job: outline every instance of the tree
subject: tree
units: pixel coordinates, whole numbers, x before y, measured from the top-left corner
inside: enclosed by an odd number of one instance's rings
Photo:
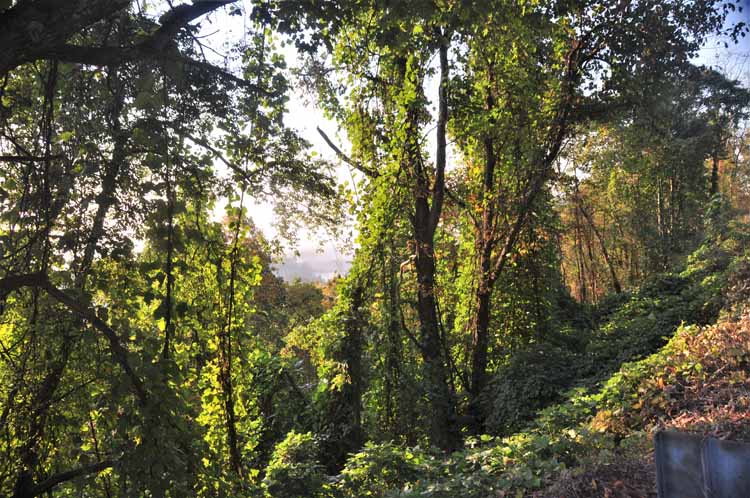
[[[193,492],[201,475],[188,442],[178,419],[197,415],[194,400],[176,386],[182,386],[185,302],[181,293],[188,266],[184,248],[199,240],[215,253],[204,261],[217,267],[217,290],[223,310],[208,325],[209,331],[219,323],[216,352],[221,359],[217,373],[235,484],[248,464],[240,449],[247,422],[238,418],[249,405],[236,394],[236,335],[246,333],[247,319],[238,313],[249,305],[234,298],[256,267],[238,251],[245,226],[241,197],[250,191],[257,197],[287,195],[299,201],[284,207],[299,220],[325,219],[336,191],[322,161],[313,161],[306,151],[307,144],[283,125],[286,83],[283,64],[261,23],[255,24],[246,44],[240,47],[252,83],[197,58],[201,48],[190,22],[228,2],[203,2],[167,10],[156,25],[147,12],[128,8],[129,2],[73,2],[62,5],[22,1],[0,14],[4,37],[0,159],[9,166],[2,171],[3,317],[14,317],[4,337],[12,347],[2,366],[11,384],[3,405],[9,463],[2,477],[2,493],[18,497],[37,496],[73,480],[113,468],[123,480],[117,484],[105,479],[106,491]],[[228,195],[234,221],[229,236],[207,222],[208,212],[221,195]],[[76,449],[77,428],[87,425],[96,447],[82,452]],[[69,397],[65,392],[84,393],[90,383],[100,392],[127,390],[104,400],[101,395]],[[140,240],[150,260],[141,274],[133,240]],[[63,413],[70,426],[71,444],[63,444],[58,421]],[[86,348],[106,346],[110,356],[85,357]],[[199,351],[210,343],[205,337],[194,342]],[[226,173],[213,169],[214,158],[226,167]],[[198,359],[204,368],[213,358]]]
[[[748,93],[716,73],[688,65],[689,57],[723,22],[730,7],[716,1],[571,2],[337,1],[260,2],[198,1],[187,3],[17,0],[0,4],[0,271],[0,492],[9,496],[254,496],[283,493],[356,493],[354,481],[385,491],[409,476],[451,467],[474,450],[438,459],[475,441],[467,432],[502,434],[521,426],[593,366],[566,367],[600,345],[592,325],[647,275],[673,267],[705,229],[704,214],[718,218],[719,189],[741,206],[746,196],[731,178],[745,175],[739,126],[746,113]],[[357,221],[356,249],[350,273],[324,285],[284,281],[272,273],[282,239],[294,243],[301,225],[312,224],[336,234],[348,216]],[[350,141],[320,133],[340,161],[351,168],[356,186],[337,186],[332,165],[315,157],[286,115],[294,75]],[[274,200],[280,239],[267,241],[252,222],[251,204]],[[212,45],[208,27],[236,17],[241,36]],[[614,339],[622,350],[640,352],[656,343],[627,336]],[[600,306],[577,303],[560,284],[564,278],[581,301],[597,302],[611,289],[624,292]],[[291,42],[305,63],[292,72],[283,58]],[[625,353],[587,355],[612,364]],[[544,379],[561,368],[565,371],[554,384]],[[405,452],[395,444],[435,448]],[[344,475],[335,484],[323,473]]]
[[[576,4],[538,3],[514,6],[491,4],[479,6],[421,2],[408,7],[362,3],[331,11],[326,4],[310,9],[302,19],[310,26],[325,26],[322,42],[331,58],[310,66],[322,102],[343,122],[353,146],[352,158],[335,151],[369,177],[385,175],[406,183],[413,197],[413,207],[408,207],[412,227],[421,349],[428,395],[434,416],[430,439],[439,446],[450,449],[454,440],[456,411],[451,385],[451,358],[439,324],[434,246],[445,197],[445,137],[449,116],[459,117],[451,128],[469,161],[481,162],[466,199],[454,195],[456,203],[466,208],[475,230],[478,275],[472,315],[471,378],[468,387],[475,402],[486,381],[492,291],[532,213],[538,210],[563,144],[579,124],[631,106],[644,84],[651,89],[666,75],[676,73],[709,34],[721,29],[727,9],[716,2],[653,1],[637,5],[588,2]],[[426,160],[421,143],[427,121],[425,79],[434,69],[439,76],[434,164]],[[457,98],[447,98],[451,73],[461,75],[453,85],[464,94]],[[400,165],[395,173],[374,165],[385,160]],[[459,40],[454,61],[450,55],[451,39]],[[438,62],[431,68],[428,61],[434,53]],[[345,95],[339,103],[337,93]]]
[[[687,66],[674,77],[667,79],[643,98],[644,105],[638,105],[628,112],[611,116],[606,122],[592,127],[578,147],[572,147],[567,158],[574,167],[567,189],[571,208],[577,212],[570,215],[585,243],[596,248],[586,252],[575,250],[579,265],[588,265],[588,275],[579,286],[580,296],[595,300],[608,290],[617,287],[620,277],[634,285],[645,276],[668,268],[679,255],[693,249],[704,229],[702,212],[712,195],[718,179],[718,160],[724,147],[715,141],[723,125],[716,118],[731,100],[737,103],[736,114],[741,116],[745,91],[704,68]],[[609,278],[598,275],[600,266],[609,274]],[[588,176],[579,182],[578,170]]]
[[[716,4],[708,2],[691,6],[704,13],[714,11],[714,15],[698,17],[677,2],[653,2],[648,5],[600,5],[595,3],[575,5],[541,4],[510,6],[489,4],[465,15],[481,22],[461,25],[467,46],[465,80],[457,84],[463,89],[463,99],[455,102],[453,113],[461,117],[454,128],[465,157],[482,165],[471,180],[469,197],[462,201],[475,232],[477,277],[472,324],[471,406],[476,406],[487,377],[491,298],[494,287],[530,218],[542,207],[539,203],[553,173],[553,167],[566,140],[580,123],[597,118],[602,108],[628,106],[635,67],[640,80],[657,73],[661,76],[678,71],[707,34],[719,28],[723,18]],[[632,26],[625,29],[618,20],[626,15]],[[654,11],[669,12],[669,21],[654,15]],[[476,430],[481,430],[481,420],[477,420]],[[558,15],[549,18],[550,10]]]

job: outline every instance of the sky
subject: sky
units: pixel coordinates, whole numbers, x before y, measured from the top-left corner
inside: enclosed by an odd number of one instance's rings
[[[740,80],[747,85],[750,81],[748,81],[748,72],[750,72],[750,35],[740,38],[737,44],[716,36],[710,38],[701,49],[694,60],[694,64],[710,66],[723,70],[727,76]],[[737,9],[729,15],[725,25],[729,26],[742,22],[750,25],[750,0],[741,0],[734,5],[742,8],[742,12]],[[723,44],[727,42],[728,48]]]
[[[299,235],[299,240],[295,247],[287,247],[280,263],[276,265],[276,273],[287,281],[297,278],[308,281],[326,281],[337,275],[344,275],[351,265],[352,253],[350,241],[334,239],[320,234],[316,231],[303,229]],[[325,118],[322,111],[318,109],[302,94],[300,89],[296,89],[290,100],[288,111],[285,117],[285,124],[297,130],[300,136],[310,142],[312,150],[316,152],[317,156],[338,165],[336,175],[339,183],[352,184],[352,177],[349,168],[337,160],[334,153],[317,132],[318,126],[345,151],[346,136],[343,132],[339,134],[335,123]],[[248,210],[255,223],[269,240],[273,240],[277,234],[274,225],[273,205],[267,202],[263,203],[254,202]],[[291,50],[286,54],[291,66],[296,63],[296,58]]]
[[[336,240],[322,236],[314,231],[304,230],[299,235],[297,246],[287,248],[276,267],[276,273],[288,281],[297,278],[308,281],[324,281],[347,272],[351,264],[353,249],[351,240]],[[352,185],[352,174],[347,165],[339,163],[334,153],[316,131],[320,126],[345,152],[348,148],[345,134],[314,105],[298,87],[291,96],[285,121],[310,143],[317,155],[338,165],[336,171],[338,181]],[[746,84],[750,83],[750,36],[741,38],[740,43],[725,48],[723,40],[715,37],[709,40],[694,59],[694,63],[715,67],[724,71],[731,77],[742,81]],[[202,23],[202,36],[206,36],[212,45],[219,45],[240,39],[246,31],[243,18],[238,16],[228,16],[224,10],[210,16],[207,22]],[[269,240],[273,240],[277,234],[274,225],[273,204],[252,202],[248,210],[254,222]],[[742,0],[737,4],[743,8],[743,12],[736,11],[730,15],[729,23],[745,22],[750,24],[750,0]],[[290,67],[296,66],[299,62],[293,47],[287,47],[283,52]],[[437,81],[427,81],[426,88],[428,95],[437,94]],[[223,204],[217,207],[217,217],[223,212]],[[431,136],[430,146],[435,141]]]

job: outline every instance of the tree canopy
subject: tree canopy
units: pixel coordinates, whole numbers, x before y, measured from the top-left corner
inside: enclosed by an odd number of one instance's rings
[[[478,444],[519,431],[571,387],[596,385],[628,361],[656,351],[681,322],[708,324],[717,318],[721,289],[697,270],[665,277],[687,263],[735,275],[740,265],[708,255],[710,244],[737,239],[737,220],[750,209],[747,120],[750,90],[718,69],[695,65],[695,55],[711,39],[740,43],[749,27],[731,16],[742,4],[720,0],[570,1],[249,1],[11,0],[0,3],[0,455],[0,494],[20,498],[39,496],[382,496],[444,460]],[[322,284],[278,278],[279,244],[254,223],[251,205],[274,203],[278,238],[295,243],[303,227],[324,229],[335,237],[352,219],[357,233],[349,272]],[[297,130],[288,103],[302,94],[339,127],[337,136],[317,128],[329,151],[323,156]],[[336,167],[355,170],[352,185],[337,184]],[[484,496],[480,477],[465,496]],[[517,497],[543,484],[530,478]]]

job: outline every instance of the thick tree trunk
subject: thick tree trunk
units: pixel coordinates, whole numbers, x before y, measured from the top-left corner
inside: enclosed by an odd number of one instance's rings
[[[491,316],[491,292],[485,282],[482,289],[478,290],[476,296],[476,311],[474,329],[472,337],[472,371],[470,391],[475,399],[478,397],[486,385],[489,339],[489,328]]]
[[[483,177],[483,185],[480,199],[482,203],[482,219],[477,235],[479,258],[479,280],[475,296],[476,306],[472,334],[471,382],[469,388],[471,399],[469,407],[469,414],[473,420],[473,432],[481,433],[484,425],[484,421],[480,407],[479,397],[486,383],[489,341],[489,331],[491,315],[490,305],[494,280],[492,273],[492,254],[496,245],[494,230],[496,208],[494,199],[488,198],[494,190],[496,159],[493,140],[487,138],[484,143],[485,149],[485,161]],[[495,106],[492,97],[488,94],[487,101],[488,112]]]
[[[432,410],[428,417],[430,425],[429,430],[430,438],[434,445],[446,451],[454,450],[458,443],[458,435],[455,425],[456,416],[454,399],[448,383],[448,374],[439,327],[435,295],[435,284],[434,277],[435,271],[434,254],[431,242],[418,235],[424,235],[424,230],[420,230],[417,221],[417,246],[416,269],[418,285],[418,296],[417,308],[420,325],[420,341],[422,356],[424,363],[424,382],[427,396]]]
[[[437,144],[434,185],[424,165],[419,144],[419,110],[412,105],[407,111],[407,132],[406,155],[409,170],[414,171],[414,213],[412,221],[415,249],[415,269],[417,277],[417,309],[420,326],[419,339],[423,362],[424,388],[431,407],[428,417],[430,441],[436,446],[446,451],[457,449],[460,437],[456,427],[455,399],[449,385],[449,374],[440,329],[435,292],[434,234],[440,219],[445,188],[444,179],[446,160],[447,88],[448,78],[447,40],[442,39],[439,50],[441,78],[439,92],[437,134]]]
[[[359,450],[364,443],[364,432],[362,428],[362,395],[364,388],[362,361],[362,340],[364,320],[361,310],[364,304],[365,283],[356,283],[351,295],[350,305],[344,330],[345,334],[340,343],[337,360],[346,365],[349,381],[341,386],[331,406],[330,416],[337,437],[329,444],[326,452],[332,457],[328,464],[328,472],[337,473],[341,471],[349,455]]]

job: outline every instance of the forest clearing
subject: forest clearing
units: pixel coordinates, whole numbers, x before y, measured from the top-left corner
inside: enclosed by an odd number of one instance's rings
[[[750,443],[750,5],[747,0],[64,0],[0,0],[0,497],[495,498],[657,497],[653,435],[665,429]]]

